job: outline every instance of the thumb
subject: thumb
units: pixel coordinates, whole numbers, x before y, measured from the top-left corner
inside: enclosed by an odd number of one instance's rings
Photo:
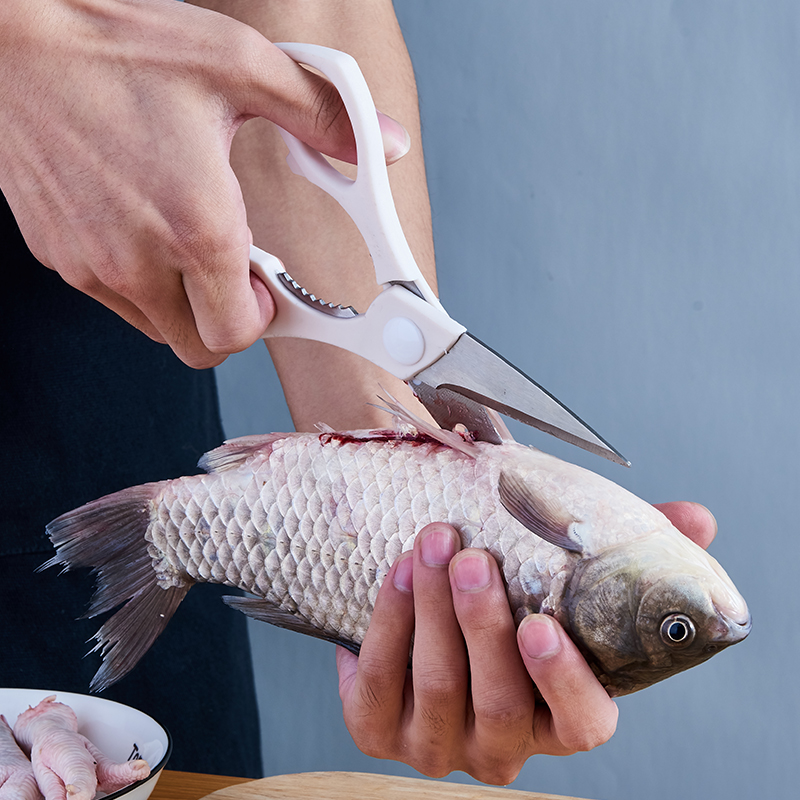
[[[246,93],[237,105],[238,111],[247,116],[260,116],[272,121],[314,149],[334,158],[351,163],[357,163],[356,144],[351,123],[343,102],[335,86],[324,77],[303,67],[262,36],[262,45],[254,62],[253,74]],[[410,148],[410,136],[401,123],[378,111],[386,161],[390,164],[402,157]]]

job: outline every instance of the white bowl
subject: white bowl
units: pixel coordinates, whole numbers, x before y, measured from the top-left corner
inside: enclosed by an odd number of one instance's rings
[[[128,760],[136,752],[138,756],[147,760],[151,770],[149,777],[108,795],[97,794],[97,797],[120,798],[127,800],[146,800],[152,792],[171,752],[172,744],[169,733],[153,719],[139,710],[95,696],[45,690],[0,688],[0,711],[12,727],[20,713],[49,696],[56,695],[56,700],[70,706],[77,716],[80,733],[85,736],[109,757],[119,762]]]

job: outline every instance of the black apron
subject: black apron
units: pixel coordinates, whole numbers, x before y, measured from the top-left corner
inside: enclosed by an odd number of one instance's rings
[[[197,371],[184,366],[165,345],[156,344],[100,304],[67,285],[56,273],[41,266],[29,252],[4,199],[0,194],[0,261],[4,285],[0,293],[0,424],[2,456],[0,504],[0,686],[86,692],[100,661],[99,653],[85,657],[102,619],[75,621],[85,612],[95,581],[86,571],[60,575],[57,567],[37,574],[34,570],[54,553],[43,529],[49,520],[90,500],[129,486],[196,473],[198,457],[223,441],[213,370]],[[223,605],[220,596],[232,590],[203,584],[191,590],[160,638],[132,672],[101,695],[143,710],[169,729],[175,744],[169,768],[250,777],[261,777],[259,725],[245,616]]]

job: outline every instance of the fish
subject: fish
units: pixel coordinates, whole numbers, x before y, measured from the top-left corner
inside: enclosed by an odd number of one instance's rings
[[[609,694],[614,697],[632,693],[698,664],[747,636],[752,624],[747,605],[718,561],[681,533],[655,507],[602,476],[514,440],[496,413],[496,434],[490,442],[471,436],[468,425],[449,431],[421,419],[392,399],[382,400],[396,422],[392,429],[339,432],[322,425],[317,433],[272,433],[231,439],[201,458],[202,474],[127,488],[64,514],[46,526],[56,553],[43,567],[93,568],[98,580],[87,618],[118,609],[97,631],[94,650],[102,653],[102,663],[89,688],[100,692],[128,673],[162,632],[187,592],[197,583],[217,583],[243,590],[248,595],[223,598],[228,605],[255,619],[340,644],[358,654],[381,585],[395,559],[412,548],[416,534],[429,522],[446,522],[456,527],[464,547],[484,548],[498,561],[516,623],[535,612],[553,615],[576,644]]]

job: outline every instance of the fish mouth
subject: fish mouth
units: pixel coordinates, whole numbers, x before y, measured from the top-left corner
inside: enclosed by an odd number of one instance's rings
[[[712,652],[737,643],[745,639],[751,631],[752,625],[752,618],[747,608],[733,615],[729,610],[722,610],[715,603],[715,608],[718,615],[718,624],[710,643],[706,649]]]

